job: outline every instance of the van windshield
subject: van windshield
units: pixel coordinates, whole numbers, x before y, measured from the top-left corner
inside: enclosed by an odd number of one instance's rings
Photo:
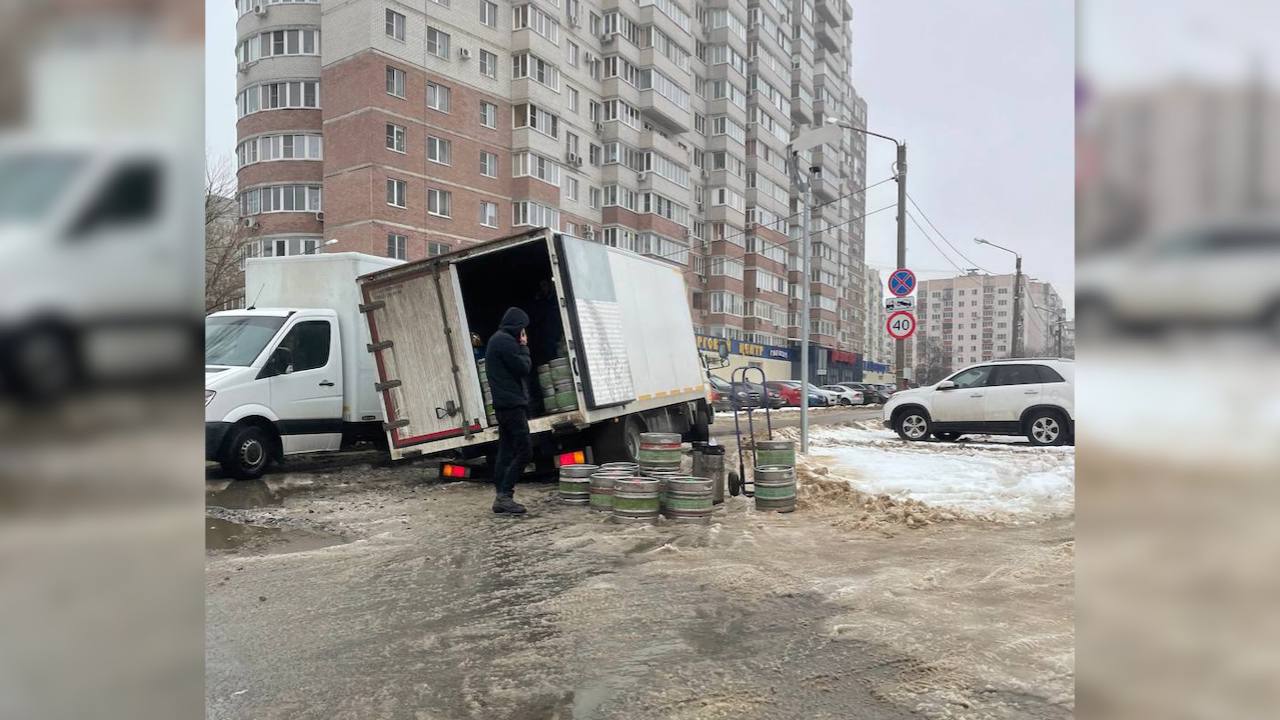
[[[42,221],[51,211],[63,195],[85,162],[85,157],[70,153],[26,151],[0,153],[0,224],[26,225]]]
[[[262,316],[220,316],[206,318],[205,346],[206,350],[205,365],[250,366],[285,322],[286,317]]]

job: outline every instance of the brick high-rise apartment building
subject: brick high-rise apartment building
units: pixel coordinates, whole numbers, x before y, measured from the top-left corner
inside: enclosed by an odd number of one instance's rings
[[[695,322],[700,332],[782,346],[799,334],[798,207],[786,165],[787,142],[804,126],[835,116],[863,126],[866,109],[849,84],[848,0],[591,0],[412,0],[238,1],[238,174],[241,212],[254,238],[248,251],[273,255],[348,250],[416,259],[531,227],[546,226],[654,256],[685,268]],[[840,147],[818,147],[805,162],[822,170],[814,186],[811,337],[823,348],[860,352],[864,321],[862,196],[849,194],[865,183],[865,139],[848,132]]]
[[[917,290],[917,315],[919,324],[917,332],[907,343],[908,367],[917,368],[927,361],[926,353],[938,353],[935,359],[945,368],[952,370],[973,363],[1012,356],[1014,288],[1014,274],[992,275],[971,271],[965,275],[953,278],[920,281]],[[1054,348],[1054,322],[1062,308],[1061,298],[1051,284],[1024,277],[1022,306],[1023,326],[1023,357],[1051,355]]]

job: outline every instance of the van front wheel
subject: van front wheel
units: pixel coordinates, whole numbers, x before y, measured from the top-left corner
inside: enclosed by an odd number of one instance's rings
[[[228,439],[220,462],[224,473],[238,480],[255,480],[263,475],[269,463],[272,450],[271,437],[261,428],[254,425],[243,425],[233,429]]]

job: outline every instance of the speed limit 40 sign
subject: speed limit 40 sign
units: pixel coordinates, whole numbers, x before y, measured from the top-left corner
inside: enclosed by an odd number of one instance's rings
[[[898,311],[893,313],[887,318],[886,327],[890,336],[897,340],[905,340],[915,333],[917,323],[914,314],[908,311]]]

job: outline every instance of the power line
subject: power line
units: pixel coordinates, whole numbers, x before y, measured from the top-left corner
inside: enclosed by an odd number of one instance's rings
[[[819,209],[837,203],[841,200],[857,195],[896,179],[894,176],[885,179],[858,189],[827,202],[812,206],[810,211]],[[755,229],[745,230],[713,239],[707,242],[726,240],[746,235]],[[781,248],[789,250],[790,239],[787,243],[774,243],[761,240],[763,248]],[[691,248],[684,249],[663,255],[646,255],[656,259],[666,259],[684,253],[690,252]],[[804,211],[800,211],[788,216],[780,218],[774,223],[781,223],[801,216]],[[864,218],[873,213],[869,213],[852,219],[854,221]],[[841,226],[839,225],[828,225],[823,230]]]
[[[952,260],[932,238],[929,233],[925,230],[916,219],[914,215],[908,211],[907,215],[928,241],[943,257],[949,263],[958,270],[961,274],[965,274],[965,269]]]
[[[931,220],[910,194],[908,192],[907,196],[910,202],[916,209],[928,224],[938,235],[959,257],[967,262],[970,266],[991,274],[992,273],[974,262],[958,250],[956,246],[950,242]]]

